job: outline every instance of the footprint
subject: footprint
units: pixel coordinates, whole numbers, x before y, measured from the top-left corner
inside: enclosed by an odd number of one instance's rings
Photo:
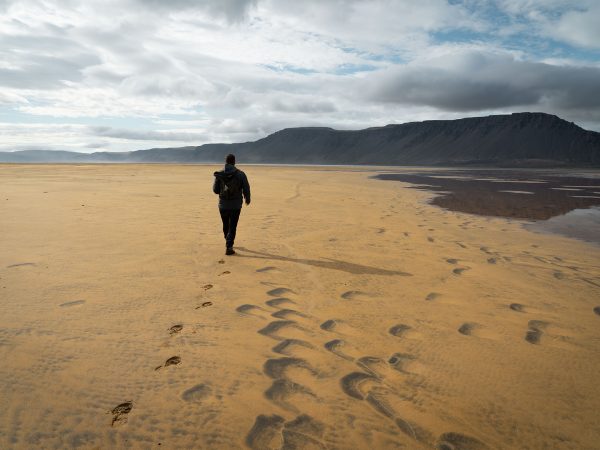
[[[366,400],[373,409],[379,413],[393,420],[396,425],[403,433],[420,442],[427,443],[432,441],[430,433],[411,423],[397,416],[396,413],[386,400],[388,394],[388,390],[378,385],[381,383],[378,377],[360,372],[354,372],[343,377],[340,381],[343,391],[349,396],[359,400]],[[364,384],[375,383],[369,389],[365,389]]]
[[[213,286],[212,284],[207,284],[203,286],[204,291],[205,290],[208,290],[214,287]]]
[[[452,271],[454,274],[459,276],[463,274],[462,273],[470,269],[468,268],[464,267],[466,268],[457,268]]]
[[[309,318],[309,316],[303,313],[290,309],[281,309],[281,310],[274,312],[271,316],[276,318],[288,320],[292,320],[295,318],[301,318],[305,319]]]
[[[439,450],[484,450],[489,448],[484,443],[472,437],[457,433],[449,432],[441,435],[438,441],[436,448]]]
[[[406,366],[416,359],[416,357],[412,355],[403,353],[394,353],[388,360],[389,365],[398,371],[407,373]]]
[[[246,438],[246,445],[253,450],[271,450],[280,449],[284,450],[311,449],[319,450],[328,448],[322,441],[325,429],[325,426],[320,422],[305,414],[301,414],[291,421],[285,422],[284,418],[278,415],[270,415],[272,416],[261,415],[257,416],[254,424]]]
[[[278,320],[270,323],[266,326],[258,331],[258,333],[276,340],[285,340],[286,338],[278,335],[278,332],[284,329],[288,329],[290,328],[303,331],[308,331],[303,328],[299,326],[296,322],[288,320]]]
[[[425,300],[430,301],[434,300],[440,296],[442,295],[440,293],[432,292],[425,297]]]
[[[306,360],[300,358],[286,357],[282,357],[280,358],[273,358],[266,361],[263,366],[263,372],[272,379],[287,379],[285,375],[289,368],[298,369],[302,369],[307,371],[313,375],[317,375],[317,372],[309,364]]]
[[[254,450],[261,450],[280,449],[283,443],[283,438],[282,433],[284,422],[283,416],[275,415],[268,416],[264,415],[257,416],[253,426],[246,438],[246,442],[247,446]]]
[[[600,315],[600,306],[598,306],[593,309],[593,310],[595,314]]]
[[[127,422],[127,416],[133,407],[133,403],[129,401],[122,403],[117,406],[110,411],[113,415],[111,426],[119,425],[123,424]]]
[[[384,228],[378,228],[377,230],[377,234],[381,234],[385,233],[386,229]]]
[[[335,320],[331,319],[324,322],[320,325],[320,328],[326,331],[332,331],[335,329],[338,324]]]
[[[458,263],[458,259],[452,258],[448,258],[450,259],[446,259],[446,263],[447,262],[450,264],[456,264]]]
[[[218,264],[225,264],[225,260],[222,259],[218,261]]]
[[[66,302],[59,305],[61,307],[69,307],[81,305],[85,303],[85,300],[76,300],[74,301]]]
[[[559,271],[555,271],[553,274],[553,275],[556,279],[561,280],[565,277],[563,273]]]
[[[355,359],[340,350],[346,345],[344,341],[339,339],[335,339],[324,344],[325,349],[342,358],[349,361],[353,361]]]
[[[229,271],[225,271],[220,274],[217,276],[221,276],[231,274],[231,272]]]
[[[524,305],[517,303],[513,303],[509,305],[509,307],[510,309],[517,312],[525,312],[524,309]]]
[[[467,247],[467,246],[460,242],[455,242],[457,245],[464,249],[468,248]]]
[[[267,272],[276,270],[278,269],[274,266],[267,266],[256,270],[256,272],[262,273],[263,272]]]
[[[325,429],[325,425],[308,415],[302,414],[292,421],[286,423],[283,432],[284,444],[282,450],[307,449],[314,449],[323,450],[328,447],[322,441]]]
[[[283,297],[279,297],[279,298],[272,299],[265,302],[268,306],[275,308],[279,308],[280,306],[291,305],[296,305],[296,302],[288,298]]]
[[[311,397],[316,397],[316,395],[309,389],[297,383],[287,379],[276,379],[269,388],[265,392],[265,397],[279,406],[289,411],[298,412],[298,409],[288,402],[291,396],[300,394],[307,395]]]
[[[435,241],[433,237],[427,237],[427,240],[432,243]]]
[[[188,389],[182,393],[181,397],[184,401],[197,403],[201,402],[207,398],[212,394],[212,388],[206,384],[202,383],[194,386]]]
[[[340,384],[343,391],[345,393],[349,396],[360,400],[364,400],[366,396],[363,392],[362,386],[367,383],[371,382],[379,383],[378,378],[372,375],[367,374],[363,372],[353,372],[343,377],[340,381]]]
[[[489,264],[496,264],[497,260],[496,258],[492,257],[490,258],[488,258],[487,261]]]
[[[177,365],[181,363],[181,358],[178,356],[174,356],[167,359],[164,365],[164,367],[167,367],[173,365]]]
[[[392,326],[388,331],[390,335],[397,337],[401,337],[407,332],[413,328],[408,325],[404,324],[399,324]]]
[[[243,314],[261,318],[261,319],[265,319],[269,316],[269,312],[261,307],[256,305],[248,304],[244,304],[236,307],[236,312]]]
[[[181,358],[178,356],[174,356],[167,359],[164,364],[156,367],[155,370],[159,370],[164,367],[167,367],[173,365],[177,365],[181,363]]]
[[[304,359],[289,357],[276,358],[268,359],[263,366],[263,371],[266,375],[274,380],[270,388],[265,391],[265,397],[285,409],[294,412],[298,411],[296,407],[289,403],[288,399],[295,394],[302,394],[316,397],[316,395],[309,389],[289,379],[286,373],[291,369],[301,369],[309,372],[312,376],[317,376],[317,372]]]
[[[281,287],[267,291],[269,292],[266,293],[270,296],[277,297],[283,296],[282,295],[290,293],[295,294],[295,292],[290,289]]]
[[[471,336],[474,330],[479,327],[479,325],[474,323],[465,323],[458,328],[458,332],[466,336]]]
[[[276,353],[281,353],[279,354],[289,355],[294,347],[299,347],[311,349],[315,349],[313,345],[305,341],[298,339],[286,339],[281,342],[271,349]]]
[[[203,302],[200,306],[198,306],[194,309],[198,309],[208,307],[213,305],[214,304],[210,301],[205,301],[207,302]]]
[[[533,344],[538,344],[541,338],[548,323],[543,321],[537,320],[532,320],[528,322],[528,330],[525,337],[526,341]]]
[[[352,291],[347,291],[341,294],[340,297],[344,299],[354,299],[363,296],[367,296],[368,294],[364,292],[356,290],[350,290]]]
[[[174,335],[178,333],[183,329],[183,325],[180,324],[176,324],[169,328],[169,333],[170,335]]]

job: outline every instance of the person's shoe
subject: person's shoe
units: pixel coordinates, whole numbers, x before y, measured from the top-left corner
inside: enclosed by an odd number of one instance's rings
[[[236,253],[233,249],[232,247],[228,247],[227,249],[226,247],[226,251],[225,254],[228,255],[234,255]]]

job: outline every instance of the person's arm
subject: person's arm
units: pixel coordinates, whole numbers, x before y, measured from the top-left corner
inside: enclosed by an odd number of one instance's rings
[[[251,196],[250,187],[246,174],[244,172],[243,177],[243,187],[242,185],[243,191],[243,197],[244,195],[246,205],[249,205],[251,200]]]
[[[215,194],[219,194],[220,192],[220,184],[218,179],[215,175],[215,177],[213,185],[213,191]]]

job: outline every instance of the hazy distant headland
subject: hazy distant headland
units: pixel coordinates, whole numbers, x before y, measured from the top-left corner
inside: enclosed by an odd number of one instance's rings
[[[257,141],[232,144],[211,144],[174,148],[158,148],[128,152],[107,152],[85,153],[37,150],[10,152],[0,152],[0,162],[31,163],[49,162],[66,163],[221,163],[224,155],[233,151],[243,163],[296,164],[391,165],[537,167],[600,167],[600,133],[587,130],[553,115],[542,113],[515,113],[508,115],[499,115],[451,120],[436,120],[389,125],[358,130],[338,130],[320,127],[286,128]]]

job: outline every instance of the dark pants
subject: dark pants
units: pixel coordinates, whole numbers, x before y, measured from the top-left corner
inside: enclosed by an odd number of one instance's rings
[[[228,248],[233,247],[236,234],[236,230],[241,210],[242,209],[219,209],[221,217],[223,224],[223,231],[226,242],[226,247]]]

